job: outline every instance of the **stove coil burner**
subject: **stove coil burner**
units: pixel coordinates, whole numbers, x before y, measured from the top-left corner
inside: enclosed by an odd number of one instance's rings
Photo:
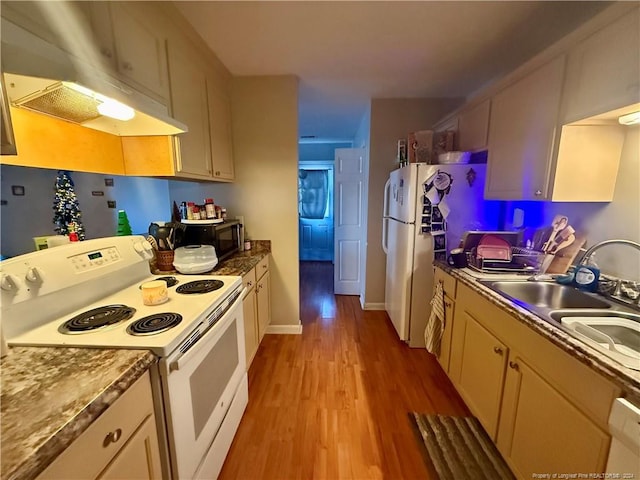
[[[220,289],[225,284],[219,280],[200,280],[198,281],[193,281],[182,285],[176,289],[176,292],[182,294],[195,294],[208,293]]]
[[[119,304],[114,304],[96,308],[82,313],[74,317],[67,321],[58,328],[59,332],[65,334],[84,333],[92,331],[130,319],[136,311],[134,308]]]
[[[167,288],[173,287],[174,286],[179,283],[179,280],[177,279],[173,276],[162,276],[164,277],[159,277],[154,280],[162,280],[166,282],[167,284]],[[142,286],[142,285],[138,286],[141,290]]]
[[[175,313],[158,313],[140,319],[134,322],[127,327],[127,333],[136,336],[140,336],[151,335],[163,332],[177,326],[182,320],[182,315]]]

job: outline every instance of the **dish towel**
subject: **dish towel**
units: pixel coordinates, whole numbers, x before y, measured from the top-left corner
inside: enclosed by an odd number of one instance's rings
[[[444,332],[445,324],[445,316],[444,293],[442,282],[437,282],[435,286],[433,299],[430,302],[432,308],[425,331],[425,342],[427,350],[437,356],[440,354],[441,340]]]

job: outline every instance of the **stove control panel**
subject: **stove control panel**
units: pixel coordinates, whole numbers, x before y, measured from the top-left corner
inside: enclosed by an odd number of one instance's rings
[[[79,272],[86,271],[101,267],[101,266],[119,261],[121,257],[118,251],[115,247],[111,247],[69,257],[69,261],[71,262],[72,268]]]

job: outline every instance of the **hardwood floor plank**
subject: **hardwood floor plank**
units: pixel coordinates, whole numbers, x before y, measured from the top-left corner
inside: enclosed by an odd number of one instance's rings
[[[304,261],[301,265],[301,310],[303,335],[266,335],[249,370],[249,403],[219,478],[223,480],[238,479],[429,479],[429,474],[407,415],[411,411],[433,414],[468,415],[466,407],[433,356],[423,349],[412,349],[399,340],[385,312],[362,311],[357,296],[333,296],[333,272],[331,263]]]

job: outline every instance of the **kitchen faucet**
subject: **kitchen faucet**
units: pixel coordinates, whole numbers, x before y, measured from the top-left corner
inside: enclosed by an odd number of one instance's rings
[[[597,250],[604,246],[609,245],[617,244],[622,245],[627,245],[632,247],[639,251],[640,251],[640,243],[635,242],[630,240],[620,239],[610,239],[612,240],[607,240],[597,243],[588,249],[585,253],[582,259],[582,264],[588,265],[589,260],[592,254]],[[611,295],[617,297],[619,297],[622,291],[623,279],[617,279],[615,289]],[[640,304],[640,294],[636,297],[631,297],[635,302],[636,304]]]
[[[591,255],[597,250],[604,246],[614,244],[618,244],[627,245],[631,246],[640,251],[640,243],[635,242],[630,240],[620,239],[610,239],[612,240],[607,240],[597,243],[591,247],[587,250],[582,258],[582,263],[586,265],[588,262]]]

